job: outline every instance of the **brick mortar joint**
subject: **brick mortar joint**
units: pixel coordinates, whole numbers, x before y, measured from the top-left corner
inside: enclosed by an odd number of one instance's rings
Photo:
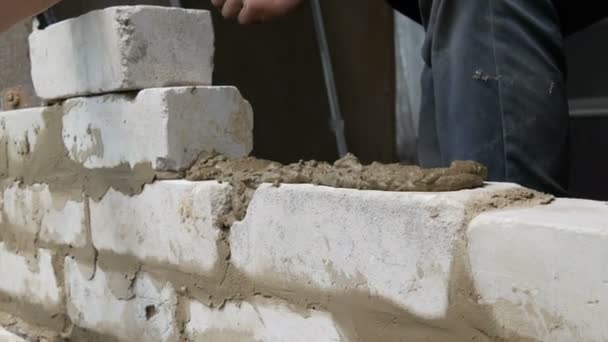
[[[510,340],[500,338],[495,326],[490,323],[495,321],[495,315],[492,307],[478,303],[480,297],[474,284],[473,275],[468,252],[468,241],[466,235],[471,222],[479,215],[496,210],[523,208],[548,205],[554,201],[556,197],[525,188],[517,188],[504,190],[469,201],[465,205],[465,213],[463,222],[459,230],[459,239],[454,242],[453,253],[453,260],[451,268],[449,284],[450,311],[446,316],[461,320],[465,324],[471,327],[492,341],[503,342],[514,340],[525,342],[538,342],[520,335],[517,331],[509,331]],[[477,317],[486,317],[485,322]]]
[[[235,268],[230,259],[230,241],[227,229],[223,229],[221,235],[218,240],[220,256],[218,263],[212,272],[210,277],[194,276],[194,287],[199,279],[205,278],[211,282],[208,287],[202,287],[202,293],[214,299],[205,300],[204,296],[194,294],[181,282],[174,279],[173,274],[187,275],[185,273],[173,270],[171,274],[165,273],[166,269],[155,266],[139,263],[137,272],[133,278],[134,282],[137,278],[137,274],[142,271],[164,275],[158,279],[172,284],[176,289],[178,301],[176,312],[184,312],[188,300],[196,300],[213,308],[222,308],[228,303],[238,303],[256,297],[275,298],[291,306],[305,310],[317,307],[331,312],[331,308],[325,307],[321,301],[316,302],[314,298],[308,303],[299,302],[297,298],[282,295],[272,288],[253,280],[242,274]],[[549,203],[552,198],[545,196],[539,196],[530,191],[518,189],[496,194],[490,198],[484,198],[466,204],[465,222],[460,230],[464,233],[470,222],[476,215],[489,210],[517,207],[523,207]],[[186,315],[176,316],[175,324],[179,327],[181,337],[184,342],[184,329],[188,322]],[[95,268],[98,264],[98,257],[105,257],[97,253],[92,262]],[[65,249],[65,253],[71,255],[78,250],[72,249]],[[224,290],[214,291],[223,288],[228,283],[229,292]],[[128,258],[130,257],[114,254],[116,258]],[[488,337],[492,334],[481,329]],[[217,286],[213,285],[214,280],[219,281]],[[227,201],[233,201],[230,197]],[[91,280],[95,276],[93,272]],[[503,200],[514,197],[507,201]]]

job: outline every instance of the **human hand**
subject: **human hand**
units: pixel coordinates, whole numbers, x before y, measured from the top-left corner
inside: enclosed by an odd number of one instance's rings
[[[222,13],[225,18],[237,18],[240,24],[245,24],[267,21],[279,16],[281,16],[296,8],[303,0],[211,0],[214,6],[216,6]]]
[[[4,1],[0,0],[0,33],[9,28],[16,23],[28,17],[34,16],[59,2],[61,0],[34,0]]]

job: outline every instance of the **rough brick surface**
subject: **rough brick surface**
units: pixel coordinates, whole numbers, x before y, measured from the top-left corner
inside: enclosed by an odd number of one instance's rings
[[[47,151],[60,151],[65,148],[69,157],[89,168],[111,168],[125,163],[133,166],[140,163],[150,163],[158,172],[188,168],[201,152],[218,152],[231,157],[242,157],[251,153],[253,142],[253,116],[251,107],[235,87],[178,87],[149,89],[143,90],[133,97],[124,94],[72,99],[65,102],[63,107],[25,109],[0,113],[0,147],[6,152],[0,155],[0,176],[20,176],[34,162],[40,163]],[[37,165],[41,168],[54,168],[53,160],[49,160],[47,165]],[[57,119],[64,125],[55,124]]]
[[[498,328],[503,327],[502,335],[507,338],[512,331],[534,340],[562,342],[577,341],[608,341],[608,327],[605,319],[608,314],[608,207],[606,203],[576,200],[560,199],[550,205],[531,208],[491,212],[478,216],[471,224],[468,232],[469,242],[469,253],[474,281],[479,297],[480,304],[491,305]]]
[[[237,89],[232,87],[183,87],[179,88],[169,88],[147,89],[140,92],[133,98],[126,95],[108,95],[96,97],[71,99],[65,102],[66,113],[63,119],[63,140],[71,158],[82,163],[89,168],[113,167],[125,162],[134,165],[138,163],[151,162],[156,170],[173,170],[187,168],[201,152],[215,151],[233,157],[240,157],[248,155],[252,148],[253,134],[253,115],[249,103],[243,99]]]
[[[25,342],[27,341],[20,337],[1,327],[0,328],[0,342]]]
[[[7,295],[19,300],[42,306],[50,311],[56,309],[61,303],[61,292],[53,269],[52,260],[52,252],[44,249],[39,249],[37,260],[33,258],[28,259],[7,249],[4,242],[0,242],[0,291]]]
[[[213,268],[218,259],[217,241],[220,236],[220,229],[216,223],[218,216],[224,212],[230,185],[213,182],[192,182],[179,180],[177,181],[162,181],[146,186],[142,194],[132,197],[110,190],[100,202],[92,201],[90,207],[93,242],[99,251],[134,256],[143,261],[175,267],[184,272],[205,274]]]
[[[69,245],[75,247],[83,247],[86,243],[86,221],[85,205],[83,201],[76,201],[69,199],[67,195],[51,192],[47,185],[37,184],[30,186],[22,186],[16,183],[2,191],[2,223],[14,233],[31,235],[32,240],[36,235],[39,241],[55,243],[61,245]]]
[[[190,320],[186,327],[186,333],[189,339],[194,342],[219,341],[249,341],[282,342],[286,341],[299,342],[331,342],[344,341],[331,318],[331,314],[313,310],[304,310],[304,312],[294,312],[285,304],[258,298],[251,302],[245,302],[237,304],[227,303],[222,309],[211,309],[198,302],[191,302],[189,306]]]
[[[450,193],[396,193],[337,189],[307,185],[262,186],[255,194],[244,221],[233,226],[230,236],[232,263],[255,281],[279,288],[287,288],[294,284],[327,291],[355,290],[379,296],[388,300],[422,318],[431,319],[443,316],[448,308],[448,289],[455,241],[462,239],[467,202],[508,189],[517,189],[515,185],[503,184],[475,190]]]
[[[68,312],[74,324],[102,335],[110,336],[123,341],[178,341],[178,335],[175,319],[177,300],[175,292],[171,284],[157,281],[145,273],[138,273],[133,280],[131,288],[133,297],[125,299],[119,299],[112,290],[111,279],[112,274],[97,266],[91,280],[90,275],[93,271],[92,265],[86,265],[67,257],[65,264],[66,289],[68,304]]]
[[[14,173],[18,173],[22,167],[23,163],[31,159],[31,153],[38,141],[39,133],[47,128],[43,116],[44,108],[29,108],[20,110],[0,112],[0,146],[3,152],[0,156],[0,174],[6,177],[9,173],[9,169],[14,171]]]
[[[32,78],[37,94],[44,99],[54,99],[138,89],[179,85],[211,85],[213,62],[213,30],[210,14],[206,11],[148,6],[127,6],[94,11],[77,18],[67,20],[31,34],[29,41],[32,66]]]

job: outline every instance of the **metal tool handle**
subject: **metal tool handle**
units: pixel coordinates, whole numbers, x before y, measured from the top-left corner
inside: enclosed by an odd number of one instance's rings
[[[331,113],[331,125],[335,135],[339,155],[343,158],[348,152],[344,131],[344,122],[341,114],[335,81],[329,48],[326,35],[322,12],[319,0],[311,0],[312,11],[314,24],[320,51],[321,59],[329,104]]]

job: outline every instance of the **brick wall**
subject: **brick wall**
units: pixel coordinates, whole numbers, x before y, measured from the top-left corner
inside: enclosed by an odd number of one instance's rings
[[[33,81],[41,96],[58,102],[54,106],[0,113],[1,172],[0,287],[0,340],[148,341],[604,341],[608,334],[603,318],[608,312],[608,248],[608,206],[604,203],[551,198],[512,184],[492,184],[473,190],[433,193],[404,193],[339,189],[310,185],[262,185],[255,191],[245,218],[226,228],[224,218],[240,200],[229,182],[184,180],[183,173],[202,152],[218,151],[233,157],[247,156],[252,148],[252,109],[235,88],[209,86],[213,35],[207,12],[150,7],[124,7],[95,12],[32,34]],[[179,32],[164,31],[162,25],[175,25]]]

